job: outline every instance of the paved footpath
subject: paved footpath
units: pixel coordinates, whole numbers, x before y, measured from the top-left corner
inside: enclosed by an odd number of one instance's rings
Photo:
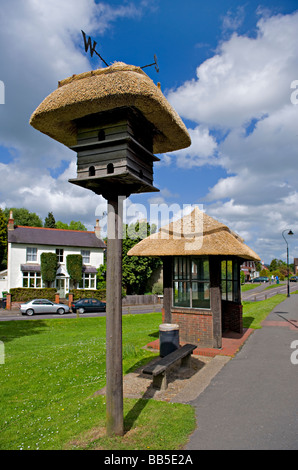
[[[192,435],[185,449],[190,450],[298,450],[298,364],[292,363],[298,360],[298,295],[292,295],[274,309],[267,317],[263,324],[263,328],[253,332],[237,355],[227,363],[213,379],[208,387],[196,398],[190,402],[196,409],[197,423],[197,429]],[[296,346],[292,345],[293,341],[297,341]]]

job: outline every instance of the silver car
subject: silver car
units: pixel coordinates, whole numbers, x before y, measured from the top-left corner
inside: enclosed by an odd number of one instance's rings
[[[63,304],[56,304],[49,300],[45,299],[36,299],[20,305],[20,310],[23,315],[25,314],[31,316],[35,314],[42,314],[44,313],[53,314],[57,313],[61,315],[65,313],[69,313],[70,310],[68,306]]]

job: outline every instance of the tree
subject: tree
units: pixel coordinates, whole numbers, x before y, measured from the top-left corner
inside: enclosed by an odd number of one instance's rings
[[[47,228],[56,228],[56,222],[52,212],[49,212],[47,217],[45,219],[44,227]]]
[[[124,225],[124,234],[122,254],[122,284],[128,294],[144,294],[146,291],[147,284],[152,274],[162,263],[160,259],[161,258],[128,256],[127,254],[130,249],[142,239],[154,232],[156,228],[154,225],[150,231],[150,225],[146,222],[136,223],[138,224]]]
[[[272,260],[269,267],[270,271],[280,270],[278,269],[285,267],[286,267],[286,263],[283,261],[279,259],[279,260],[275,258],[275,259]]]
[[[47,287],[50,287],[50,284],[55,281],[57,269],[58,267],[58,259],[56,254],[54,253],[42,253],[41,256],[41,274],[43,281],[47,283]]]
[[[41,227],[43,226],[41,218],[35,213],[28,210],[24,208],[5,208],[4,213],[8,224],[9,214],[12,209],[15,226],[16,225],[27,226],[37,227]]]
[[[56,228],[60,229],[71,230],[87,231],[87,228],[79,221],[71,221],[69,225],[60,221],[57,221],[56,224]]]

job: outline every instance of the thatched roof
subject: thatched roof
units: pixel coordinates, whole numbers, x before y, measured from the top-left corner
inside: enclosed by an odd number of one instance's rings
[[[128,253],[129,256],[156,256],[201,255],[210,255],[237,256],[244,259],[251,260],[260,261],[259,256],[245,244],[243,240],[226,226],[199,210],[196,206],[193,211],[179,220],[161,228],[159,232],[151,235],[134,246]]]
[[[58,89],[53,92],[42,102],[31,116],[30,123],[33,127],[67,146],[76,145],[77,128],[74,120],[88,115],[126,106],[136,108],[153,124],[157,131],[154,136],[153,147],[154,153],[164,153],[188,147],[191,143],[190,137],[184,124],[176,112],[166,99],[161,91],[141,68],[118,62],[109,67],[76,75],[59,82]]]

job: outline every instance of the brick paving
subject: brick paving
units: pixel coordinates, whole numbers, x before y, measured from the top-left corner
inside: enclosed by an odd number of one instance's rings
[[[249,328],[247,329],[243,329],[243,333],[241,334],[233,332],[229,332],[223,333],[222,344],[222,349],[208,348],[201,348],[199,347],[195,349],[193,354],[201,356],[214,357],[219,355],[224,356],[229,356],[234,357],[236,353],[240,350],[244,343],[254,330]],[[147,344],[147,347],[155,350],[159,350],[159,339],[154,341]]]

